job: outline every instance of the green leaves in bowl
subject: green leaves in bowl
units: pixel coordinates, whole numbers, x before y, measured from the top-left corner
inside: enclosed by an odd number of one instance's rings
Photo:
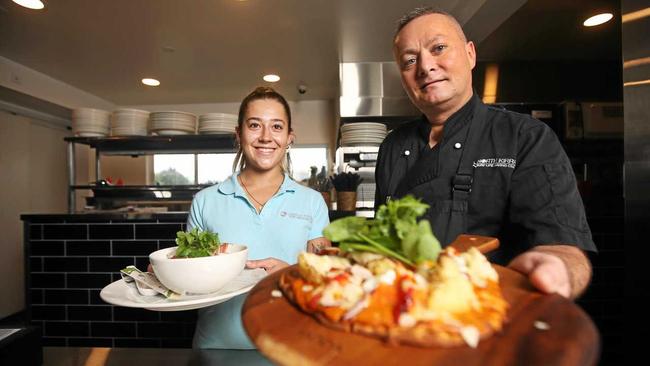
[[[208,231],[201,231],[195,227],[190,232],[178,231],[177,234],[176,243],[178,246],[175,256],[177,258],[191,258],[212,256],[218,254],[220,245],[221,245],[218,235],[219,234]]]
[[[416,220],[425,213],[429,206],[410,195],[398,200],[391,200],[386,204],[379,207],[374,219],[369,220],[365,218],[353,216],[335,220],[324,229],[324,234],[329,240],[339,243],[339,247],[343,252],[364,251],[381,254],[401,261],[412,266],[426,260],[436,260],[441,249],[440,243],[433,234],[428,220]]]

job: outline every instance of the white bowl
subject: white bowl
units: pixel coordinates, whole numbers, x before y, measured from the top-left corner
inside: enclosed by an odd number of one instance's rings
[[[175,253],[177,247],[172,247],[159,250],[150,254],[149,258],[155,274],[162,284],[173,291],[181,294],[185,293],[204,294],[216,292],[240,274],[244,268],[247,258],[248,250],[246,246],[235,244],[228,244],[226,252],[215,256],[192,258],[168,258]]]

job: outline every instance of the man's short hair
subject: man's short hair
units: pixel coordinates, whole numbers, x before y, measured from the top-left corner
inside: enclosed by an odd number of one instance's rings
[[[448,17],[455,24],[456,24],[460,35],[464,42],[467,42],[467,39],[465,35],[461,25],[455,17],[449,13],[440,9],[432,7],[418,7],[403,15],[397,22],[397,27],[393,39],[395,39],[400,31],[408,24],[415,19],[425,15],[436,14],[442,15]]]

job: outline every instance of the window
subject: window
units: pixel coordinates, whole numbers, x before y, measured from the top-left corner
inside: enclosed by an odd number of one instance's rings
[[[293,179],[300,182],[308,180],[310,175],[310,168],[314,165],[319,173],[323,166],[327,170],[328,165],[327,162],[327,147],[293,147],[290,151],[290,155],[293,173]]]
[[[158,185],[189,185],[195,183],[195,154],[159,154],[154,156],[154,171],[155,177],[154,182]]]
[[[156,154],[153,159],[154,163],[155,184],[164,185],[206,185],[218,183],[228,178],[232,173],[232,166],[235,157],[235,153],[222,153],[220,154]],[[308,180],[313,165],[318,171],[327,166],[327,148],[323,146],[307,146],[305,147],[293,147],[290,151],[294,180],[300,182]]]
[[[198,184],[213,184],[226,180],[232,173],[232,166],[236,154],[233,153],[229,154],[198,154]]]

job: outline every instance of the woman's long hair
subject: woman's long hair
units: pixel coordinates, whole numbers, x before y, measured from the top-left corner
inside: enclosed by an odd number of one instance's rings
[[[238,116],[238,130],[241,134],[243,124],[248,107],[250,103],[256,100],[264,100],[268,99],[278,101],[283,107],[287,117],[288,129],[288,133],[292,133],[291,120],[291,113],[289,105],[285,98],[271,87],[258,87],[243,99],[240,106]],[[246,159],[243,153],[243,150],[240,144],[238,144],[237,151],[232,168],[233,174],[239,169],[240,171],[244,169],[246,165]],[[292,176],[289,149],[288,149],[284,160],[282,164],[282,169]]]

